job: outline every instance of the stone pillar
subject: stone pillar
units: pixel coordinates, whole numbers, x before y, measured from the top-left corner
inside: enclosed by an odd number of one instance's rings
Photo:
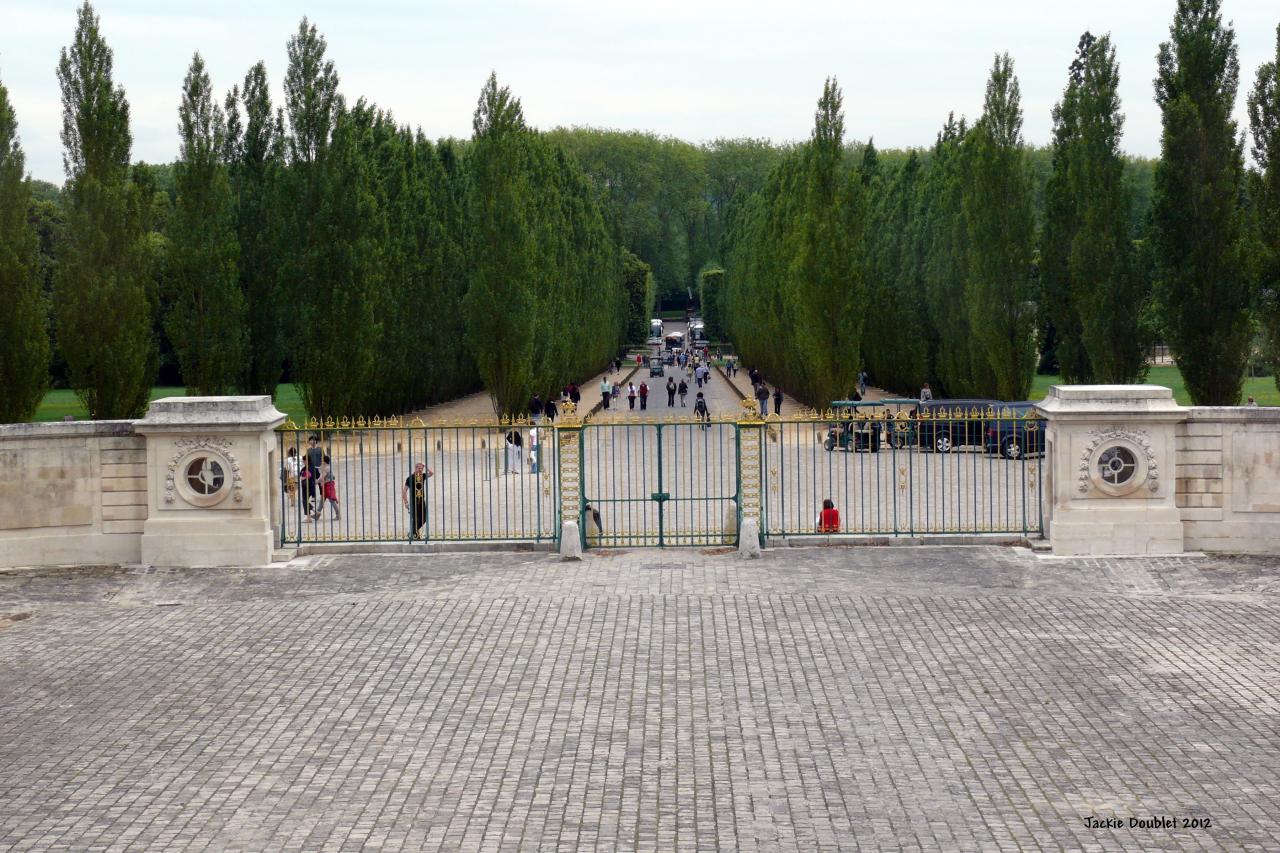
[[[1150,385],[1100,386],[1053,386],[1038,408],[1047,420],[1046,470],[1046,532],[1055,555],[1117,554],[1176,554],[1184,551],[1182,516],[1176,504],[1176,428],[1187,416],[1187,410],[1176,403],[1169,388]]]
[[[558,480],[560,485],[561,518],[559,552],[565,560],[578,560],[582,559],[582,534],[580,526],[582,513],[581,490],[580,446],[582,430],[581,421],[577,419],[576,410],[572,403],[567,403],[563,421],[554,428],[557,451]]]
[[[281,468],[274,431],[285,419],[267,396],[175,397],[153,401],[145,418],[134,423],[135,432],[146,437],[148,512],[141,538],[141,561],[148,565],[179,566],[265,565],[271,561],[274,543],[271,508],[272,483]]]
[[[763,492],[762,488],[764,425],[763,419],[755,408],[755,402],[743,399],[743,419],[738,425],[739,452],[738,457],[738,478],[739,488],[738,503],[740,508],[741,520],[738,531],[738,554],[746,558],[757,558],[761,556],[761,546],[760,542]]]

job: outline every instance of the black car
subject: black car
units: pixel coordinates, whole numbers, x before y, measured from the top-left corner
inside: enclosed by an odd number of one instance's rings
[[[995,404],[996,417],[987,419],[984,446],[988,454],[999,454],[1007,459],[1015,460],[1030,455],[1044,454],[1045,449],[1045,423],[1035,415],[1035,403],[1028,401]]]
[[[920,447],[937,452],[946,453],[963,446],[984,447],[988,410],[996,408],[1003,404],[989,399],[965,398],[956,399],[930,400],[919,404],[916,411],[917,425],[917,438]]]

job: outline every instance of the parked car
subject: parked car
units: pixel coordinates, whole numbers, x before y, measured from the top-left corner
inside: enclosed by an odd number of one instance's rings
[[[997,401],[987,399],[965,398],[935,400],[919,403],[916,408],[917,426],[917,435],[920,447],[936,452],[946,453],[963,446],[981,447],[985,445],[986,410],[1002,405]]]
[[[663,361],[660,357],[651,357],[649,360],[649,373],[650,377],[658,377],[665,376],[665,371]]]
[[[867,414],[876,419],[880,417],[880,404],[849,401],[833,401],[832,405],[837,421],[828,425],[827,433],[823,443],[824,450],[853,452],[864,451],[875,453],[880,449],[882,424],[877,420],[867,419]],[[861,412],[864,418],[857,418]]]
[[[996,418],[987,419],[984,446],[988,454],[998,453],[1006,459],[1016,460],[1029,455],[1043,454],[1045,450],[1045,424],[1030,414],[1034,411],[1035,403],[1028,401],[995,404]]]

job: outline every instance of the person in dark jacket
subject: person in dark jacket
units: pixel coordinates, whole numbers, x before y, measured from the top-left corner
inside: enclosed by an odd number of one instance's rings
[[[677,387],[673,377],[668,377],[666,388],[668,399],[668,407],[673,407],[675,403],[675,396],[677,391]]]
[[[773,393],[774,414],[780,416],[780,411],[783,398],[783,394],[780,389],[780,387],[775,386]]]
[[[765,418],[768,414],[769,391],[765,383],[761,382],[755,386],[755,396],[758,402],[758,409],[761,418]]]

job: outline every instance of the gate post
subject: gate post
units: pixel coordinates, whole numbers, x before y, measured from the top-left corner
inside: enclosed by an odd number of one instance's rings
[[[738,447],[738,500],[740,519],[738,534],[738,554],[746,558],[757,558],[761,556],[760,533],[762,497],[763,442],[764,420],[755,407],[755,402],[743,399],[743,418],[736,424],[739,436]]]
[[[279,488],[281,461],[276,459],[277,441],[274,431],[285,419],[268,396],[168,397],[151,402],[146,416],[133,424],[135,432],[146,437],[148,510],[141,537],[140,557],[143,564],[167,566],[255,566],[270,563],[273,549],[272,498]]]
[[[1047,420],[1045,500],[1047,505],[1046,533],[1055,555],[1123,554],[1138,555],[1183,553],[1184,545],[1183,525],[1175,497],[1177,474],[1175,437],[1177,424],[1187,419],[1187,410],[1176,403],[1169,388],[1151,385],[1116,386],[1112,385],[1068,386],[1052,386],[1038,408]]]
[[[580,560],[582,556],[582,542],[580,526],[581,510],[581,462],[580,455],[582,424],[572,403],[568,403],[561,423],[555,424],[554,429],[557,445],[557,474],[560,490],[561,523],[559,533],[559,552],[562,558],[568,560]]]

